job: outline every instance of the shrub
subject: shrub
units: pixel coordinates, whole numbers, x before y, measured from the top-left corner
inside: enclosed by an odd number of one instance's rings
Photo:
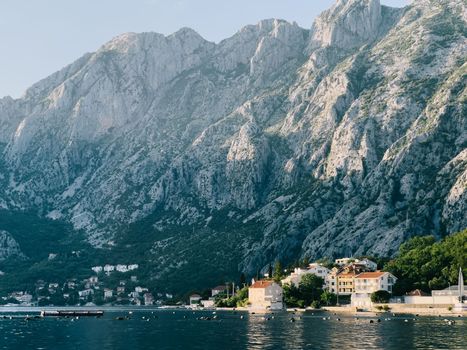
[[[390,293],[386,291],[382,290],[380,290],[371,294],[371,301],[374,303],[385,303],[389,302],[390,297]]]
[[[315,309],[319,309],[320,307],[321,306],[319,301],[318,300],[314,300],[311,304],[311,307]]]

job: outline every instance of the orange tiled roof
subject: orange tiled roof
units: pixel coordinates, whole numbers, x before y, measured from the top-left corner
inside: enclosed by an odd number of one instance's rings
[[[357,275],[356,274],[355,272],[350,272],[352,273],[339,273],[338,276],[340,278],[353,278]]]
[[[266,288],[270,286],[275,282],[273,281],[261,280],[256,282],[249,287],[251,288]]]
[[[373,272],[365,272],[360,274],[355,278],[362,278],[367,279],[378,278],[386,274],[386,272],[380,271],[377,271]]]

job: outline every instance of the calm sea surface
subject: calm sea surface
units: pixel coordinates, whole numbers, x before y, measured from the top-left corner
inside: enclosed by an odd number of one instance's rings
[[[456,324],[450,325],[441,317],[425,317],[416,319],[412,316],[403,316],[393,317],[389,314],[380,316],[381,322],[377,323],[377,317],[337,316],[326,312],[298,314],[277,313],[269,320],[265,319],[265,315],[227,312],[217,312],[217,319],[199,321],[199,317],[213,316],[213,312],[201,312],[162,310],[134,310],[129,320],[116,320],[117,317],[130,315],[128,310],[107,310],[102,318],[59,319],[54,318],[26,321],[22,315],[33,315],[31,311],[10,312],[0,309],[0,349],[24,350],[29,349],[100,349],[204,349],[342,349],[467,349],[467,319],[450,317]],[[13,316],[12,320],[1,317],[4,315]]]

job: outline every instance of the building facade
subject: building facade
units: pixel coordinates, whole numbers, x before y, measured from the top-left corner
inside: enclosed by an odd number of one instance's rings
[[[281,286],[273,281],[260,280],[251,285],[248,290],[248,296],[250,307],[251,309],[266,310],[279,310],[283,309],[283,292]]]

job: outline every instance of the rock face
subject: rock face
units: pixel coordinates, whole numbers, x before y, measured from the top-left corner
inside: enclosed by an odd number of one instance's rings
[[[0,231],[0,262],[5,261],[5,260],[13,257],[16,258],[24,258],[24,256],[21,252],[19,244],[14,240],[8,232],[4,231]]]
[[[467,70],[466,7],[463,1],[419,1],[401,10],[381,6],[379,0],[341,0],[319,17],[310,31],[281,20],[266,20],[244,29],[218,44],[210,43],[188,28],[169,36],[151,33],[122,35],[30,88],[22,99],[0,99],[0,208],[11,211],[32,210],[40,216],[72,223],[75,229],[84,231],[90,244],[110,251],[123,246],[141,253],[141,257],[160,268],[153,278],[162,280],[175,271],[191,271],[201,265],[210,274],[224,261],[228,261],[224,274],[242,272],[253,273],[278,257],[286,262],[300,255],[312,258],[345,254],[393,254],[403,240],[418,234],[444,235],[466,227],[467,146]],[[134,242],[140,233],[150,248]],[[210,266],[196,249],[206,249]]]

